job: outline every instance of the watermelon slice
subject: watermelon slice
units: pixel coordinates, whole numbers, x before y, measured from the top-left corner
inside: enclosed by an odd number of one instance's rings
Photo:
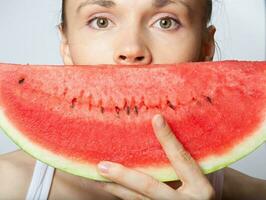
[[[155,136],[152,128],[151,119],[157,113],[163,114],[178,139],[197,161],[205,173],[210,173],[222,168],[242,158],[256,149],[266,140],[266,62],[223,61],[219,62],[188,63],[173,65],[129,66],[106,65],[92,66],[44,66],[0,64],[0,125],[9,137],[24,150],[36,158],[52,166],[73,174],[97,180],[106,180],[97,173],[96,165],[99,161],[104,160],[114,161],[144,172],[162,181],[169,181],[178,179],[165,154]]]

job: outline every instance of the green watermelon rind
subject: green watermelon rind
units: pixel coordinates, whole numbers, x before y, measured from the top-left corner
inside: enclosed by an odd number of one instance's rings
[[[97,166],[93,164],[83,164],[78,161],[67,159],[63,156],[59,156],[57,152],[53,153],[43,148],[37,144],[34,144],[21,134],[5,115],[4,110],[0,108],[0,126],[9,138],[16,144],[26,152],[35,158],[51,166],[61,170],[75,175],[84,177],[95,180],[102,181],[110,181],[100,175],[97,170]],[[208,174],[228,166],[233,163],[243,158],[254,151],[266,141],[266,120],[261,123],[261,125],[257,131],[250,136],[246,138],[229,151],[221,155],[212,155],[208,157],[203,160],[199,161],[199,165],[200,165],[204,174]],[[161,181],[170,181],[179,180],[173,168],[169,166],[162,166],[154,167],[150,166],[146,168],[135,168],[135,169],[150,175],[155,178]]]

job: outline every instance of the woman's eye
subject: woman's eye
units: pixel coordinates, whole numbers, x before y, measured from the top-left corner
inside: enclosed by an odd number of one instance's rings
[[[166,30],[170,30],[177,29],[180,25],[179,21],[171,17],[166,17],[162,18],[155,22],[154,24],[156,28],[161,28]]]
[[[96,29],[104,29],[108,28],[110,23],[111,23],[113,22],[105,17],[94,17],[94,18],[88,21],[87,24],[88,25],[93,28]]]

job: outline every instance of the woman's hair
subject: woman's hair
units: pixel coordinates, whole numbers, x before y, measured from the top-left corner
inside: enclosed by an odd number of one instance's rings
[[[65,30],[67,25],[66,18],[66,0],[62,0],[62,6],[61,21],[62,30],[64,31]],[[212,12],[212,0],[206,0],[206,15],[204,17],[205,23],[208,24],[211,18]]]
[[[205,0],[207,1],[206,4],[206,9],[205,22],[206,24],[209,23],[210,19],[211,21],[212,11],[212,6],[213,8],[212,0]]]
[[[66,0],[62,0],[62,6],[61,19],[61,23],[60,23],[62,27],[63,32],[64,31],[66,27]]]

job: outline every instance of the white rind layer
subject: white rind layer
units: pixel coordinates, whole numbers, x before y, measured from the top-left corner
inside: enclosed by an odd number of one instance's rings
[[[98,174],[96,165],[79,163],[78,161],[72,160],[59,155],[57,152],[54,153],[45,149],[30,141],[17,130],[8,119],[5,114],[3,108],[0,108],[0,125],[5,133],[20,147],[26,152],[42,162],[46,163],[51,166],[72,174],[96,180],[105,181],[109,181],[104,178]],[[225,167],[239,160],[255,150],[266,141],[266,119],[258,129],[255,133],[251,134],[251,136],[246,138],[238,144],[232,149],[228,152],[223,155],[212,155],[199,162],[199,164],[202,168],[203,172],[206,174],[210,173]],[[148,174],[161,181],[168,181],[177,180],[178,178],[175,173],[171,166],[163,167],[158,166],[158,167],[137,168],[135,169]]]

